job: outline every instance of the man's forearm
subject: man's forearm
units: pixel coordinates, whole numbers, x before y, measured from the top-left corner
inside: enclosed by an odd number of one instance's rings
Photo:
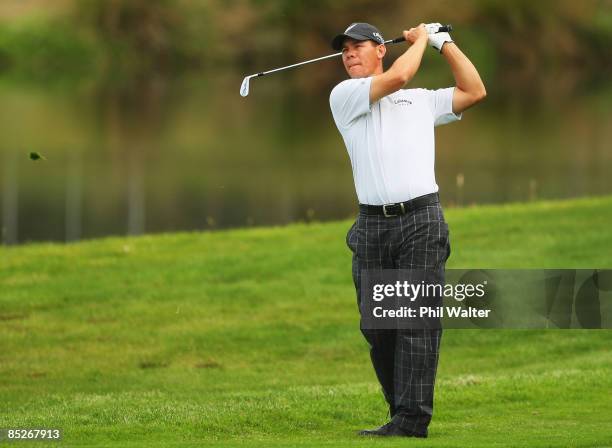
[[[473,64],[461,50],[453,42],[446,42],[442,48],[442,54],[448,62],[456,82],[456,86],[464,92],[477,97],[481,97],[486,94],[486,90],[478,72]]]
[[[389,69],[388,71],[396,74],[402,78],[404,84],[409,81],[414,77],[420,66],[423,55],[428,43],[426,38],[420,39],[413,43],[408,50],[395,61]]]
[[[401,89],[406,83],[412,79],[418,70],[424,52],[428,42],[428,38],[424,23],[419,26],[403,32],[406,41],[412,43],[409,49],[394,62],[390,68],[386,71],[373,77],[370,87],[369,99],[371,104],[388,95]]]

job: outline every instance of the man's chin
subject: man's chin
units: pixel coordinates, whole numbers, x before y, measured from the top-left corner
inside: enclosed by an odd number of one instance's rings
[[[348,73],[351,78],[354,79],[367,77],[369,75],[365,74],[362,70],[349,70]]]

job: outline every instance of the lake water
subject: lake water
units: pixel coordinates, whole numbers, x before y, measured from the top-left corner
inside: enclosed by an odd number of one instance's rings
[[[283,224],[297,221],[345,219],[354,215],[357,206],[349,160],[328,108],[328,93],[333,84],[343,78],[339,70],[337,78],[313,85],[304,73],[290,72],[252,80],[249,98],[238,96],[243,73],[192,76],[179,79],[149,78],[111,87],[85,83],[74,86],[0,82],[0,178],[3,244],[12,244],[43,240],[68,241],[104,236]],[[556,89],[517,89],[510,84],[488,87],[489,95],[485,103],[465,113],[463,121],[437,128],[436,173],[443,205],[448,206],[607,194],[612,192],[611,83],[590,88]],[[34,150],[47,158],[34,163],[27,157]]]

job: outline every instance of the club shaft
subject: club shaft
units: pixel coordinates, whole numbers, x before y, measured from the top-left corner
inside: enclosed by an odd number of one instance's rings
[[[256,74],[252,76],[263,76],[272,73],[292,68],[319,61],[339,56],[343,53],[338,51],[338,53],[332,54],[325,56],[305,61],[287,66],[278,68]]]
[[[277,68],[262,72],[251,75],[250,77],[259,77],[276,72],[285,70],[316,62],[340,56],[342,55],[342,52],[338,52],[333,54],[309,60],[283,67]],[[396,38],[385,41],[384,44],[390,44],[399,43],[405,41],[405,37],[401,36]],[[444,25],[438,29],[438,32],[447,32],[452,31],[452,25]]]

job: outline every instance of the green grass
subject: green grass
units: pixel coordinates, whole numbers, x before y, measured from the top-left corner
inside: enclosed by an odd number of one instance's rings
[[[612,446],[612,332],[589,330],[447,330],[443,338],[435,400],[435,413],[428,440],[361,440],[354,431],[384,423],[386,410],[361,334],[350,274],[350,253],[343,243],[350,221],[322,224],[297,224],[286,227],[104,239],[67,245],[39,244],[0,249],[0,427],[60,427],[65,431],[63,446],[284,446],[561,447]],[[446,210],[451,231],[452,253],[448,268],[612,268],[612,197]]]

